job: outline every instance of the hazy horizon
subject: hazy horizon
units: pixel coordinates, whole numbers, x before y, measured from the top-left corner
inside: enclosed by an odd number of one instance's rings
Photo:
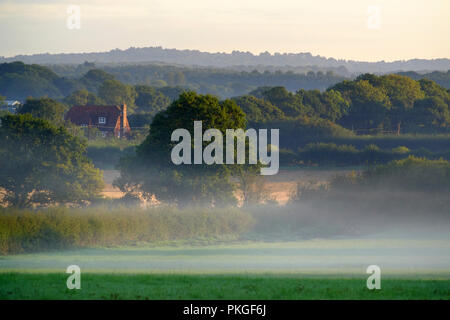
[[[450,56],[446,57],[422,58],[424,57],[413,57],[405,59],[385,60],[372,60],[340,58],[335,56],[324,56],[318,53],[305,51],[291,52],[280,52],[274,51],[272,52],[268,50],[257,52],[253,52],[248,50],[244,50],[216,51],[209,51],[192,48],[185,48],[167,47],[156,45],[149,45],[140,47],[134,46],[119,48],[118,47],[102,50],[93,50],[71,51],[38,52],[30,53],[20,53],[9,56],[0,56],[6,59],[13,58],[17,56],[28,56],[49,54],[53,55],[66,54],[82,54],[101,53],[105,53],[117,50],[125,51],[134,48],[138,49],[153,48],[161,48],[164,50],[191,51],[197,51],[210,54],[231,54],[235,52],[252,53],[255,57],[265,53],[269,53],[273,56],[276,54],[286,55],[293,54],[310,54],[314,57],[319,57],[327,59],[333,59],[346,61],[365,62],[373,63],[382,62],[390,63],[394,62],[416,60],[429,60],[450,59]]]
[[[309,53],[329,58],[362,61],[396,61],[401,60],[450,58],[450,42],[444,40],[450,32],[450,2],[443,0],[412,0],[408,2],[393,1],[351,0],[337,3],[329,0],[320,0],[313,3],[283,0],[276,2],[265,0],[230,1],[220,3],[208,0],[197,0],[188,4],[179,0],[160,1],[131,0],[126,2],[116,1],[112,4],[105,0],[56,1],[52,0],[31,1],[27,0],[14,1],[0,0],[0,56],[8,57],[44,53],[68,53],[103,52],[118,48],[123,50],[132,47],[157,47],[196,50],[215,53],[220,52],[230,53],[235,50],[257,54],[262,52],[279,53]],[[75,11],[67,12],[70,5],[77,5],[80,10],[80,28],[69,28],[66,24]]]

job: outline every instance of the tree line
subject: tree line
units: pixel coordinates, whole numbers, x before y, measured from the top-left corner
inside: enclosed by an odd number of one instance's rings
[[[125,154],[120,160],[118,165],[121,175],[114,183],[131,199],[144,198],[150,199],[154,196],[163,201],[181,206],[190,205],[224,206],[235,203],[234,192],[238,186],[250,191],[257,182],[260,165],[223,165],[175,166],[169,158],[174,144],[170,138],[172,131],[180,127],[193,131],[193,120],[203,120],[204,130],[215,128],[225,134],[226,129],[246,129],[252,120],[234,99],[221,100],[211,95],[201,95],[194,92],[183,92],[169,107],[155,114],[145,140],[136,147],[136,151]],[[16,116],[8,114],[1,117],[0,136],[0,188],[4,204],[21,207],[40,206],[67,203],[83,204],[99,197],[103,186],[101,174],[88,157],[86,140],[69,133],[66,123],[62,122],[63,105],[49,98],[28,99]],[[335,124],[330,120],[308,115],[312,106],[298,104],[301,94],[288,93],[285,89],[264,88],[254,94],[270,99],[280,99],[278,112],[267,112],[271,105],[266,105],[263,114],[275,117],[267,122],[259,122],[261,126],[279,121],[277,127],[291,139],[296,139],[298,133],[317,141],[324,137],[345,136],[356,137],[351,131]],[[323,164],[324,155],[332,157],[339,166],[350,157],[358,157],[372,163],[387,161],[391,159],[398,159],[397,155],[410,154],[409,150],[398,148],[387,155],[373,146],[360,151],[351,146],[323,145],[306,145],[298,151],[299,159]],[[251,193],[244,193],[244,203],[251,200]],[[265,99],[253,97],[249,100],[259,99],[265,103]],[[286,112],[292,112],[292,116],[286,116]],[[339,90],[332,95],[340,96]],[[281,90],[286,96],[277,94]]]
[[[18,62],[0,64],[0,93],[17,100],[23,100],[30,96],[37,97],[46,95],[52,98],[60,99],[77,90],[87,90],[95,93],[103,81],[114,78],[128,85],[136,85],[140,84],[160,88],[182,87],[186,90],[192,90],[204,94],[212,94],[225,98],[245,94],[260,86],[275,85],[284,86],[291,90],[295,90],[299,88],[324,90],[331,85],[345,79],[331,71],[325,72],[320,71],[303,73],[295,73],[291,71],[241,71],[206,68],[185,68],[167,65],[102,66],[98,69],[93,63],[87,63],[77,66],[55,65],[48,67],[37,65],[30,65]]]
[[[196,50],[186,50],[168,49],[160,47],[131,47],[125,50],[115,49],[105,52],[78,53],[64,54],[49,54],[21,55],[9,58],[0,57],[0,61],[9,62],[19,60],[29,63],[52,64],[78,64],[88,61],[119,65],[128,64],[142,64],[157,61],[163,64],[174,64],[188,66],[195,66],[221,68],[226,67],[244,68],[249,66],[282,67],[287,66],[293,69],[297,67],[308,67],[313,66],[325,69],[338,69],[352,74],[370,72],[379,72],[386,73],[398,70],[410,70],[414,71],[431,70],[450,70],[450,59],[445,58],[431,59],[416,59],[387,62],[383,61],[371,62],[328,58],[306,52],[300,53],[275,53],[263,52],[256,54],[236,50],[230,53],[220,52],[215,53],[203,52]]]
[[[279,125],[286,127],[287,139],[293,123],[303,126],[308,123],[315,127],[330,127],[332,131],[346,133],[345,129],[357,134],[399,133],[448,133],[450,119],[449,106],[450,101],[449,90],[428,79],[415,80],[407,76],[394,74],[380,76],[365,74],[353,80],[343,80],[332,84],[322,91],[316,89],[308,90],[301,87],[293,91],[283,86],[260,86],[246,93],[232,98],[244,111],[250,124],[257,126],[272,126]],[[56,101],[47,103],[65,105],[57,107],[59,113],[74,105],[91,105],[106,104],[115,105],[124,103],[128,105],[130,124],[134,127],[144,127],[150,124],[154,115],[168,107],[182,93],[190,89],[182,86],[156,86],[145,84],[130,85],[121,81],[114,75],[98,69],[90,69],[78,79],[61,77],[46,67],[35,65],[27,65],[20,62],[6,64],[0,64],[0,94],[12,98],[16,97],[21,98],[45,96]],[[133,73],[123,71],[133,66],[125,66],[119,75],[138,74],[140,68],[145,75],[145,67],[132,69]],[[315,74],[313,78],[321,78],[320,74]],[[158,67],[164,70],[171,67]],[[86,68],[94,67],[90,63]],[[199,68],[198,73],[204,72]]]

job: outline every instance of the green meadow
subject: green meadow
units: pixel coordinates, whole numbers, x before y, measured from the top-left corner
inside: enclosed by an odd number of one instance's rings
[[[381,290],[367,290],[364,278],[323,277],[291,275],[222,275],[150,274],[87,274],[82,277],[80,290],[70,290],[65,287],[66,277],[63,273],[58,274],[52,273],[31,274],[27,273],[2,273],[0,277],[0,299],[142,299],[151,300],[180,299],[234,299],[238,300],[267,299],[284,299],[291,300],[314,299],[450,299],[450,280],[446,279],[433,280],[429,279],[405,279],[389,278],[383,281]]]
[[[441,238],[418,239],[365,237],[341,239],[317,239],[287,242],[245,242],[204,244],[172,242],[151,246],[122,247],[81,249],[28,254],[0,256],[0,299],[450,299],[450,246],[448,240]],[[366,267],[374,264],[379,265],[382,271],[381,290],[369,291],[366,286]],[[81,269],[81,290],[70,290],[65,286],[68,276],[65,272],[68,265],[78,265]]]

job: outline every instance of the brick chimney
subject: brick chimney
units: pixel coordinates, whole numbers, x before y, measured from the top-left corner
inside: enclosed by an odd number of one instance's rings
[[[130,134],[131,130],[131,129],[128,122],[127,115],[127,105],[124,103],[122,106],[122,110],[121,133],[121,137],[124,137]]]

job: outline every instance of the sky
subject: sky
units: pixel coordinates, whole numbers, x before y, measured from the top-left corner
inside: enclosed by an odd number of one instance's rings
[[[388,61],[418,58],[450,58],[450,0],[238,0],[68,0],[0,0],[0,56],[10,57],[19,54],[108,51],[117,48],[160,46],[165,48],[190,49],[213,52],[249,51],[256,54],[267,51],[271,53],[293,53],[306,52],[327,57],[367,61]]]

